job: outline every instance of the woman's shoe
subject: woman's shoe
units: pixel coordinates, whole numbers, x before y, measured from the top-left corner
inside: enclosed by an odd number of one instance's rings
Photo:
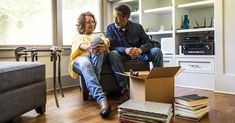
[[[111,114],[111,107],[106,100],[105,100],[101,102],[100,105],[101,109],[100,114],[102,118],[105,118]]]
[[[108,117],[111,113],[111,106],[109,105],[108,107],[101,109],[100,114],[102,118],[104,118]]]

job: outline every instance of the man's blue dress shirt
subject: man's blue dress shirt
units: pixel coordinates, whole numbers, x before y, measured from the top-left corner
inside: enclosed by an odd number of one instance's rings
[[[145,53],[150,50],[153,46],[152,42],[148,35],[145,32],[142,26],[139,24],[129,21],[128,21],[127,25],[124,31],[121,29],[116,27],[114,23],[110,24],[107,28],[107,37],[109,38],[110,42],[110,49],[112,50],[116,50],[121,54],[125,54],[125,49],[129,47],[135,47],[139,48]]]

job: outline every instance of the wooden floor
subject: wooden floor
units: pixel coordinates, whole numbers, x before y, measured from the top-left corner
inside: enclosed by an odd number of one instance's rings
[[[52,94],[48,94],[47,98],[46,113],[43,115],[39,115],[33,110],[15,119],[12,123],[118,123],[117,112],[117,104],[115,98],[110,99],[112,110],[111,116],[107,119],[102,119],[99,114],[99,106],[96,102],[92,100],[84,102],[80,91],[78,87],[74,88],[70,88],[65,90],[65,98],[59,97],[60,108],[56,108],[53,92]],[[235,123],[235,95],[228,95],[224,94],[214,93],[210,91],[201,90],[185,88],[175,87],[175,96],[178,96],[193,93],[204,95],[209,97],[209,101],[210,109],[209,115],[200,120],[201,121],[197,123]],[[182,120],[175,118],[175,123],[189,123],[193,121]]]

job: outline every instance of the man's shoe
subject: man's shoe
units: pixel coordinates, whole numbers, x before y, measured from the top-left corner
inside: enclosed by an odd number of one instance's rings
[[[130,99],[130,95],[129,90],[125,90],[125,92],[124,90],[119,98],[117,103],[120,104],[121,104]]]
[[[100,114],[102,118],[104,118],[108,117],[111,113],[111,107],[106,100],[105,100],[101,102],[100,105],[101,109]]]

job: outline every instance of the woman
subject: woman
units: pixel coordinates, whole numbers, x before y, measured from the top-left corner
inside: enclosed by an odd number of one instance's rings
[[[93,32],[96,26],[96,23],[94,15],[90,12],[84,12],[78,17],[77,31],[79,34],[75,37],[72,45],[72,49],[70,57],[70,64],[69,71],[72,77],[72,78],[76,79],[78,76],[78,74],[82,74],[84,77],[86,85],[89,91],[92,96],[100,106],[101,108],[100,114],[102,118],[104,118],[108,116],[111,112],[111,107],[108,103],[107,99],[98,80],[100,76],[101,69],[103,61],[107,54],[106,50],[107,51],[109,47],[109,42],[108,38],[105,37],[104,34],[93,34]],[[100,42],[100,44],[91,44],[94,43]]]

